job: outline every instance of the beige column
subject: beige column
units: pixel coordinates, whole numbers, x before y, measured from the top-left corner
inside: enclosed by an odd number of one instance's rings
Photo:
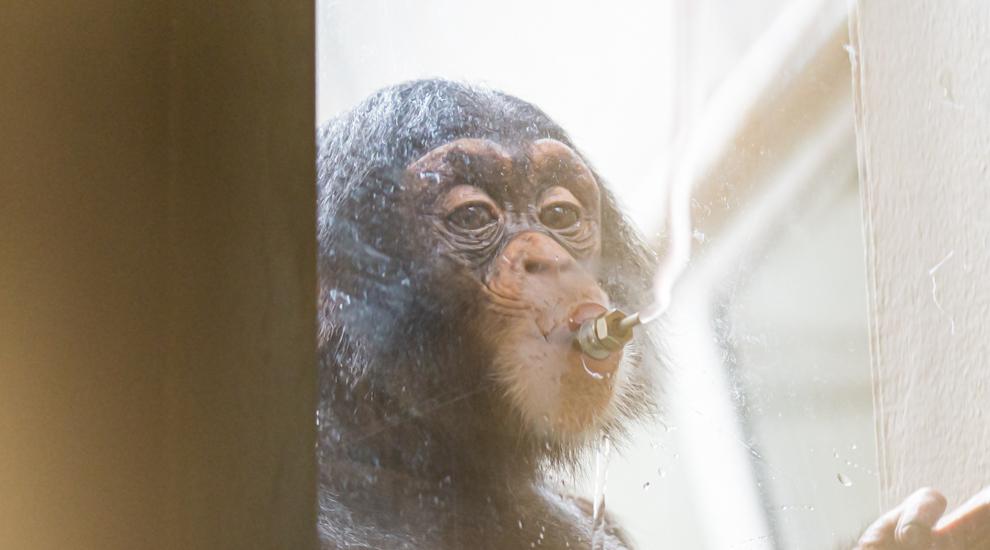
[[[314,333],[313,2],[92,0],[78,3],[13,2],[4,7],[0,23],[0,548],[203,548],[305,548],[315,546],[313,415],[315,396]]]
[[[882,504],[889,508],[919,486],[931,485],[946,491],[951,506],[990,481],[990,193],[990,4],[984,2],[927,0],[860,0],[851,28],[862,192],[866,230],[872,347]]]

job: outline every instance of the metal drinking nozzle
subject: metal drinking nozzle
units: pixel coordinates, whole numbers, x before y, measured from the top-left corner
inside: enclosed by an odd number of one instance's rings
[[[611,310],[595,318],[585,321],[579,328],[576,338],[583,352],[590,357],[601,360],[607,358],[612,352],[622,349],[633,337],[633,327],[641,323],[638,312],[630,315],[618,310]]]

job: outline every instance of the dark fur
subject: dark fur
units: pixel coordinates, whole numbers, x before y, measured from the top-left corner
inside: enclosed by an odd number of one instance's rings
[[[405,197],[400,174],[407,165],[435,147],[459,138],[472,137],[510,143],[552,138],[574,147],[565,132],[536,107],[502,93],[438,79],[405,83],[379,91],[351,111],[329,122],[318,133],[320,332],[320,370],[319,441],[321,532],[324,548],[521,548],[537,542],[543,547],[587,546],[590,523],[578,504],[540,487],[540,470],[547,461],[571,461],[578,449],[549,444],[528,434],[498,392],[486,370],[490,353],[468,327],[479,293],[437,258],[427,223],[417,223],[419,205]],[[602,190],[602,283],[616,305],[633,309],[647,304],[653,257],[624,219],[597,173]],[[643,366],[641,380],[621,404],[626,417],[650,413],[650,376]],[[655,346],[643,337],[639,352],[655,356]],[[613,437],[620,436],[621,425],[603,427]]]

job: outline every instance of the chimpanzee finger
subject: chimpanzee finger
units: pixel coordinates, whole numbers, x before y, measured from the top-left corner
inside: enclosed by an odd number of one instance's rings
[[[894,531],[895,541],[906,548],[928,549],[931,545],[932,539],[932,529],[945,510],[948,502],[942,494],[930,488],[924,488],[915,492],[902,504],[901,513]]]
[[[863,533],[856,545],[854,550],[877,550],[890,547],[893,543],[894,536],[894,532],[901,510],[901,506],[889,511],[872,523]]]
[[[940,521],[936,527],[934,533],[938,548],[953,550],[990,550],[990,486],[975,495]]]

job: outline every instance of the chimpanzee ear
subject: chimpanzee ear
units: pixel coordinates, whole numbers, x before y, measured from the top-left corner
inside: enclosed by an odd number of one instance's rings
[[[616,306],[634,311],[647,306],[652,299],[650,294],[652,286],[653,272],[657,263],[656,254],[648,247],[640,234],[622,213],[614,196],[599,179],[601,192],[601,232],[602,282],[605,289],[612,298]]]

